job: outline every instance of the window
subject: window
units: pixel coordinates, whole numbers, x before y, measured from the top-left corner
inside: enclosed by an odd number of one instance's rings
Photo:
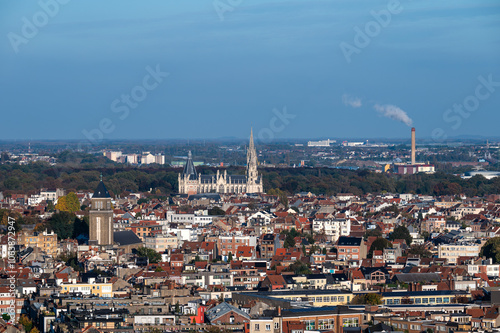
[[[304,321],[305,325],[305,329],[308,330],[314,330],[315,328],[315,320],[306,320]]]
[[[255,324],[255,330],[258,330],[256,331],[260,330],[260,325],[259,324]]]
[[[318,329],[321,330],[334,329],[334,319],[322,319],[318,320]]]
[[[343,327],[358,327],[359,323],[359,319],[357,318],[346,318],[344,319],[343,320]]]
[[[266,328],[265,326],[266,331],[270,331],[271,329],[271,324],[266,324]]]
[[[274,329],[279,329],[279,322],[275,322],[274,325]]]

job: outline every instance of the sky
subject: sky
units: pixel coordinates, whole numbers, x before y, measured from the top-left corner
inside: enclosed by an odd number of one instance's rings
[[[392,0],[388,1],[370,0],[193,0],[185,1],[163,0],[136,1],[120,0],[94,1],[56,0],[24,1],[9,0],[0,2],[0,140],[80,140],[91,143],[106,139],[146,139],[248,137],[252,127],[257,141],[290,138],[407,138],[413,125],[419,136],[438,141],[459,136],[499,137],[500,109],[500,2],[496,0]]]

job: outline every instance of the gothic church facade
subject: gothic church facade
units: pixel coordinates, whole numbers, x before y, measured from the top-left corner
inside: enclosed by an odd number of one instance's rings
[[[197,173],[192,160],[192,155],[189,151],[187,161],[183,171],[178,177],[179,193],[189,195],[203,193],[263,193],[262,177],[258,173],[257,166],[258,164],[256,151],[253,140],[253,132],[251,132],[249,146],[247,150],[247,167],[245,175],[228,175],[226,169],[222,174],[218,169],[216,175],[202,175]]]

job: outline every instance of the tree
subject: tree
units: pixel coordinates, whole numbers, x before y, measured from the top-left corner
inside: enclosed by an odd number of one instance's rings
[[[298,275],[301,274],[310,274],[311,272],[311,271],[307,265],[301,261],[297,260],[295,262],[288,267],[288,270],[293,272]]]
[[[373,254],[374,251],[377,250],[385,250],[383,249],[392,247],[392,243],[387,240],[387,239],[380,237],[373,241],[368,253],[368,258],[372,258]]]
[[[66,239],[70,238],[73,234],[73,225],[76,218],[74,214],[68,212],[62,211],[61,212],[53,214],[51,218],[48,221],[48,228],[53,231],[57,234],[59,239]]]
[[[481,257],[483,256],[487,258],[492,258],[494,263],[500,263],[500,237],[495,237],[490,239],[485,243],[481,249],[479,256]]]
[[[402,226],[397,226],[394,230],[389,236],[389,240],[394,241],[392,240],[399,239],[403,239],[406,241],[407,245],[410,245],[412,242],[412,238],[410,234],[408,229],[404,226],[400,225]]]
[[[351,304],[356,305],[378,305],[383,303],[382,301],[382,297],[380,294],[372,293],[369,293],[365,294],[361,294],[357,295],[352,299]]]
[[[76,238],[81,235],[89,235],[89,227],[88,216],[86,216],[82,218],[84,219],[80,219],[76,217],[73,224],[73,234],[72,238]]]
[[[156,251],[153,249],[142,247],[141,247],[137,249],[137,251],[138,255],[142,257],[148,257],[150,263],[157,263],[161,261],[161,254]]]
[[[216,206],[208,210],[208,215],[215,216],[224,216],[226,212],[219,207]]]
[[[228,263],[232,262],[233,258],[233,256],[232,252],[229,252],[227,260],[227,262],[230,262]]]
[[[292,234],[293,233],[288,233],[286,236],[284,243],[284,247],[287,248],[287,249],[295,246],[295,240]]]
[[[7,322],[8,321],[12,318],[11,317],[9,314],[5,313],[3,314],[2,315],[2,319]]]
[[[382,233],[380,229],[376,228],[375,229],[367,230],[364,235],[364,238],[367,238],[371,236],[380,237],[382,237]]]
[[[26,332],[30,332],[33,327],[33,322],[24,314],[23,313],[20,317],[19,322],[24,328]]]
[[[408,254],[416,254],[420,256],[422,258],[427,258],[431,257],[432,253],[428,250],[427,250],[423,244],[414,244],[416,245],[412,245],[408,251]]]
[[[33,327],[30,331],[29,333],[40,333],[40,331],[35,327]]]
[[[79,210],[80,208],[80,203],[78,198],[75,193],[71,192],[65,196],[59,197],[58,202],[55,207],[57,209],[60,211],[70,212],[73,213]]]
[[[55,209],[55,207],[52,201],[51,200],[47,200],[47,208],[46,206],[47,211],[54,211]]]

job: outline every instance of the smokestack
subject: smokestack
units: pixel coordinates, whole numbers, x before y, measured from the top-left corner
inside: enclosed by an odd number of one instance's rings
[[[416,143],[415,132],[415,128],[412,128],[411,133],[411,146],[412,144],[411,151],[411,164],[414,165],[416,164]]]

